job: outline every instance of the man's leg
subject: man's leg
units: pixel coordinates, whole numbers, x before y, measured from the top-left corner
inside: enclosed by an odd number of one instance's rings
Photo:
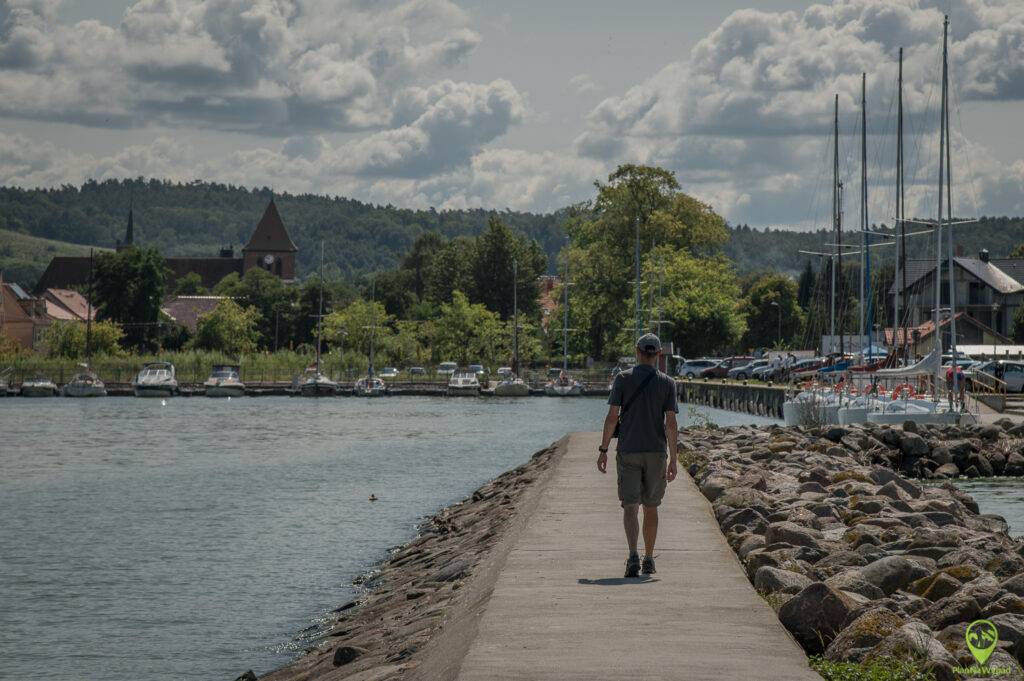
[[[638,540],[640,531],[638,516],[639,504],[628,504],[623,506],[623,522],[629,551],[631,556],[637,553]],[[645,516],[645,542],[646,540],[646,514]]]
[[[649,558],[653,557],[658,527],[658,506],[643,506],[643,535],[645,546],[645,557]]]

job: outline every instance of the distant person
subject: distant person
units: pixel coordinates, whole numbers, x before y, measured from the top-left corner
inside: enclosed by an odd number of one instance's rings
[[[781,358],[776,354],[771,360],[770,364],[771,368],[771,375],[774,380],[779,380],[781,377],[781,369],[782,365]]]
[[[655,573],[654,551],[658,525],[658,507],[662,501],[667,484],[677,477],[677,399],[675,382],[656,368],[662,349],[660,339],[655,334],[645,334],[636,343],[636,366],[617,375],[612,386],[597,463],[600,473],[607,472],[608,448],[618,425],[616,464],[618,495],[623,511],[623,520],[629,554],[626,563],[625,578]],[[643,505],[643,534],[645,553],[642,564],[637,549],[640,530],[638,510]]]
[[[946,373],[946,377],[949,407],[951,411],[962,408],[965,402],[965,379],[962,367],[953,361],[948,367]]]

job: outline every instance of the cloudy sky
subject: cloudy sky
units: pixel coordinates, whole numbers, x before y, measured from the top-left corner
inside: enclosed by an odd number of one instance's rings
[[[139,175],[185,180],[200,179],[331,194],[410,207],[484,207],[547,211],[593,196],[592,183],[624,161],[658,164],[675,170],[685,191],[704,199],[735,224],[811,227],[829,220],[831,121],[834,93],[839,93],[842,173],[849,189],[846,214],[857,215],[861,72],[867,77],[870,218],[880,222],[892,219],[897,52],[904,47],[907,176],[913,213],[935,213],[942,16],[950,13],[955,206],[959,215],[1024,215],[1024,8],[1023,0],[836,0],[817,4],[792,0],[632,0],[628,3],[568,0],[0,0],[0,183],[31,187]]]

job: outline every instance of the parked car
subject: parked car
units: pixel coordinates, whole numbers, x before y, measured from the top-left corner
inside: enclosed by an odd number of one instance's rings
[[[485,367],[479,364],[472,364],[468,366],[468,371],[475,373],[478,377],[482,376],[488,372]]]
[[[745,380],[752,377],[755,369],[768,365],[768,359],[757,359],[745,364],[738,365],[729,370],[727,374],[727,378],[738,380]]]
[[[443,376],[451,376],[458,368],[458,364],[454,362],[441,362],[438,366],[437,370],[437,374]]]
[[[993,377],[998,376],[999,372],[997,365],[1001,365],[1002,373],[1001,379],[1006,383],[1006,392],[1024,392],[1024,364],[1017,362],[1002,360],[994,360],[983,362],[964,371],[966,377],[970,380],[976,372],[982,372]]]
[[[749,356],[733,356],[722,360],[710,367],[705,368],[699,375],[704,378],[725,378],[732,368],[744,365],[754,360],[754,358]]]
[[[416,366],[408,369],[409,374],[415,376],[421,376],[427,374],[425,368]]]
[[[397,368],[393,367],[384,367],[378,375],[382,378],[396,378],[399,376],[399,372]]]
[[[512,375],[512,371],[511,367],[499,367],[496,372],[499,378],[505,378]]]
[[[678,368],[677,375],[684,378],[692,379],[700,375],[705,369],[715,366],[719,360],[711,359],[697,359],[695,360],[688,360]]]
[[[789,370],[788,376],[784,369],[779,371],[780,375],[776,380],[787,379],[794,376],[799,377],[815,372],[825,366],[826,358],[822,357],[816,357],[796,361]]]
[[[559,377],[561,373],[562,369],[559,367],[549,367],[546,374],[548,379],[555,379]]]
[[[755,380],[766,381],[771,380],[773,377],[774,369],[769,361],[764,365],[753,369],[751,373],[751,378]]]

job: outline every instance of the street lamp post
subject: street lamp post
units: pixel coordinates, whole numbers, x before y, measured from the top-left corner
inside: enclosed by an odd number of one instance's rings
[[[777,345],[781,347],[781,341],[782,333],[781,335],[782,319],[782,309],[780,305],[777,301],[771,301],[768,305],[775,307],[778,312],[777,337]]]

